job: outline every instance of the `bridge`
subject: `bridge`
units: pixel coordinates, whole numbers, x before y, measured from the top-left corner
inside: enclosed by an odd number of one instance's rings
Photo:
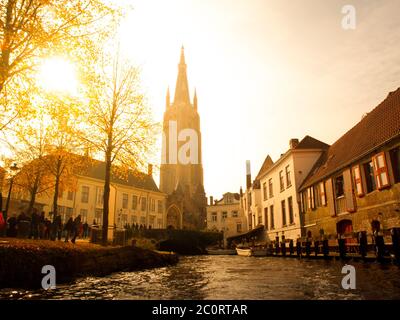
[[[205,249],[206,247],[223,241],[223,234],[220,232],[215,232],[178,229],[147,229],[143,230],[140,230],[140,237],[157,240],[157,249],[164,251],[171,251],[183,254],[200,254],[205,253]]]

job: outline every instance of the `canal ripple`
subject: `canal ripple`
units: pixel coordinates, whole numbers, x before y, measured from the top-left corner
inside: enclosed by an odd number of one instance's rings
[[[149,270],[132,272],[121,272],[100,278],[89,277],[80,279],[70,285],[59,285],[57,289],[48,291],[40,290],[33,291],[6,289],[0,289],[0,299],[154,299],[158,300],[173,299],[316,299],[400,299],[400,268],[393,265],[381,265],[377,263],[351,263],[356,269],[356,290],[344,290],[341,286],[343,275],[341,271],[344,263],[337,261],[329,261],[267,257],[259,258],[232,256],[194,256],[190,257],[182,257],[177,265]]]

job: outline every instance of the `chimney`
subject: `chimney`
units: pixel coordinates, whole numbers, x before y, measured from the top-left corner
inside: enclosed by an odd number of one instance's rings
[[[250,164],[250,160],[246,160],[246,186],[248,190],[251,186],[251,173]]]
[[[151,176],[152,176],[153,172],[153,165],[152,164],[148,164],[148,175]]]
[[[210,205],[213,205],[213,196],[210,196],[209,199],[210,199],[209,202],[210,200]]]
[[[290,149],[292,149],[296,148],[299,143],[299,139],[293,138],[291,140],[290,138],[289,145]]]

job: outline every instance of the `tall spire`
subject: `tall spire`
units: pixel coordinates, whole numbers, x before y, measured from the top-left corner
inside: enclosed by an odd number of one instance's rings
[[[167,109],[170,105],[170,94],[169,85],[167,89],[166,100],[166,107]]]
[[[187,75],[186,71],[186,67],[184,51],[184,47],[182,45],[181,52],[180,61],[178,67],[178,75],[176,84],[174,100],[174,104],[190,104],[190,99],[188,85]]]
[[[194,109],[198,110],[197,109],[197,91],[195,87],[194,94],[193,103]]]

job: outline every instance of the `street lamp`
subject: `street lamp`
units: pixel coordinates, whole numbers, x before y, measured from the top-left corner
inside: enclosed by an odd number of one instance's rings
[[[19,169],[16,163],[12,163],[14,164],[9,168],[10,170],[11,176],[9,188],[6,204],[5,211],[5,215],[8,216],[8,212],[11,195],[14,179],[14,178],[16,174]]]

